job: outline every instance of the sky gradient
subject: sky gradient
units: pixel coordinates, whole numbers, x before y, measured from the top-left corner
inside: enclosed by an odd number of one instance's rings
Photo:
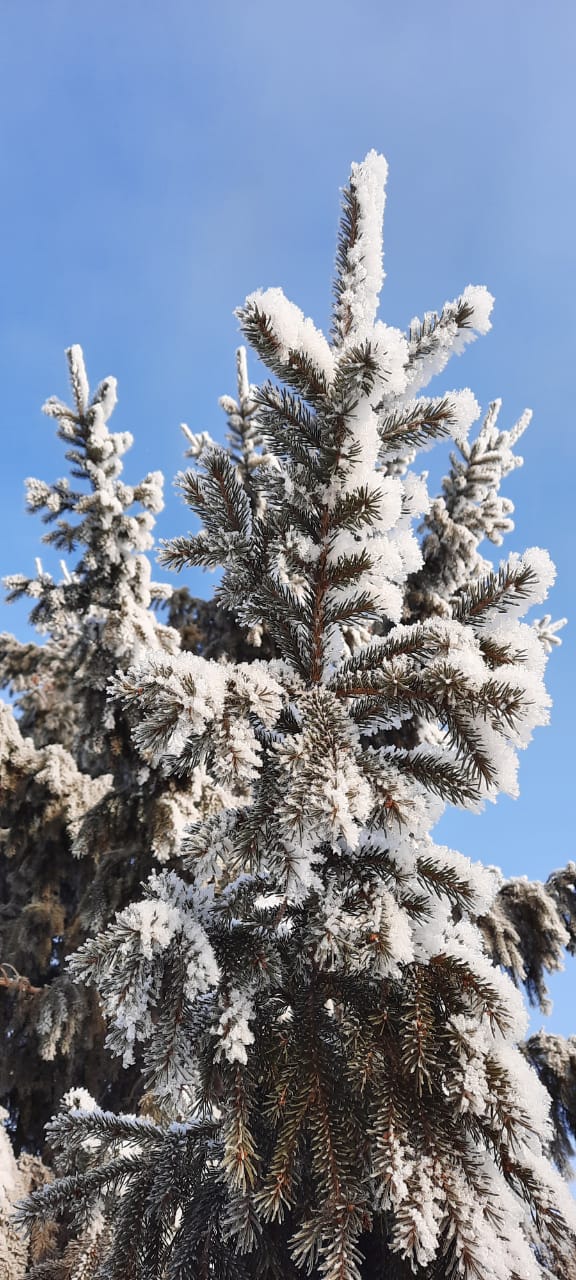
[[[373,146],[387,154],[390,166],[385,232],[387,276],[380,315],[397,326],[457,295],[467,283],[485,283],[496,296],[493,330],[448,369],[436,389],[469,385],[484,406],[497,395],[503,398],[501,425],[507,428],[529,404],[535,417],[521,447],[526,465],[504,483],[517,505],[516,526],[503,551],[545,545],[558,565],[558,583],[549,605],[553,615],[574,617],[574,411],[570,390],[576,331],[574,306],[576,154],[574,150],[576,10],[570,1],[503,0],[390,3],[384,0],[311,0],[280,7],[260,0],[199,5],[192,0],[98,0],[0,0],[0,141],[2,157],[0,343],[2,478],[0,572],[33,572],[42,526],[24,512],[23,477],[55,478],[65,472],[61,447],[39,409],[49,394],[66,395],[64,347],[81,342],[94,384],[110,372],[119,378],[119,403],[112,426],[133,431],[137,442],[125,461],[127,481],[160,467],[167,478],[167,506],[158,523],[159,537],[186,531],[188,517],[170,487],[183,458],[179,422],[219,435],[223,424],[217,396],[234,391],[235,307],[256,287],[278,285],[323,327],[328,321],[339,199],[351,163]],[[521,799],[503,800],[479,817],[458,813],[443,820],[440,837],[470,855],[502,866],[507,873],[541,878],[576,855],[573,817],[574,623],[548,667],[554,704],[551,727],[539,730],[521,765]],[[565,1033],[576,1031],[576,964],[552,985],[557,1005],[547,1025]],[[24,634],[25,611],[1,607],[0,627]],[[433,488],[442,475],[445,451],[427,457]],[[210,595],[210,580],[188,575],[193,591]]]

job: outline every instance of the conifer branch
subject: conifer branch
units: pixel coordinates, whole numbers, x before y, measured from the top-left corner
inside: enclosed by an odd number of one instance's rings
[[[416,402],[407,409],[400,409],[383,417],[379,424],[379,432],[384,453],[391,452],[398,448],[415,449],[425,446],[432,441],[449,435],[451,426],[458,422],[458,417],[448,397],[421,403]]]
[[[500,613],[505,613],[510,606],[530,598],[531,591],[538,582],[537,575],[528,562],[517,566],[505,565],[500,568],[497,574],[490,574],[476,582],[472,582],[466,590],[462,591],[454,606],[454,619],[466,625],[482,626],[489,611],[495,610]]]

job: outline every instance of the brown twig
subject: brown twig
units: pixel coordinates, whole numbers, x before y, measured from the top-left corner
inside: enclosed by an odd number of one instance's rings
[[[40,992],[41,988],[32,985],[28,977],[19,974],[15,967],[7,962],[0,965],[0,987],[4,987],[10,990],[30,994],[36,994]]]

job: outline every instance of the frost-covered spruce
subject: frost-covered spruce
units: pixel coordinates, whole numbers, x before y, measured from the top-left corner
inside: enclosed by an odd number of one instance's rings
[[[152,546],[153,515],[162,506],[162,477],[155,472],[133,488],[122,479],[122,458],[132,439],[127,433],[112,434],[107,423],[116,398],[115,379],[107,378],[90,397],[81,350],[72,346],[68,357],[74,402],[71,408],[52,398],[45,407],[66,446],[71,475],[52,484],[28,481],[28,508],[41,512],[51,527],[46,539],[67,555],[59,582],[39,567],[35,578],[13,577],[8,581],[10,596],[30,599],[39,642],[21,643],[6,634],[0,638],[0,681],[12,693],[17,713],[3,704],[0,717],[0,896],[3,908],[0,924],[0,1032],[4,1046],[0,1066],[0,1095],[11,1113],[18,1147],[38,1151],[44,1144],[44,1126],[70,1083],[86,1083],[101,1100],[122,1104],[136,1082],[117,1070],[103,1049],[104,1027],[96,996],[75,984],[62,966],[66,955],[90,934],[102,928],[135,893],[157,859],[166,862],[175,853],[185,819],[195,813],[177,781],[150,771],[135,751],[121,713],[106,702],[109,679],[153,648],[170,654],[178,650],[178,634],[159,623],[151,605],[160,589],[151,584],[146,550]]]
[[[110,770],[113,744],[114,713],[106,704],[107,683],[111,674],[150,648],[178,649],[178,637],[158,622],[151,608],[152,600],[169,596],[172,588],[151,582],[147,552],[153,547],[154,515],[163,508],[162,473],[152,472],[132,487],[122,480],[123,456],[134,441],[129,432],[111,433],[108,422],[117,400],[115,377],[106,378],[91,397],[82,352],[77,345],[66,351],[74,402],[71,408],[54,396],[45,403],[43,411],[57,423],[57,435],[66,445],[71,474],[52,484],[31,478],[27,482],[28,511],[41,513],[43,521],[52,527],[43,539],[69,557],[76,554],[76,562],[61,561],[62,577],[58,582],[36,562],[36,576],[13,575],[5,580],[9,600],[26,597],[34,601],[29,621],[48,641],[41,645],[22,645],[9,636],[1,636],[1,680],[16,694],[24,731],[39,744],[52,740],[70,748],[83,769],[97,774]]]
[[[422,565],[404,584],[403,621],[415,623],[433,616],[450,617],[457,592],[494,569],[479,548],[486,539],[498,547],[513,530],[514,503],[500,492],[502,481],[524,462],[513,450],[532,418],[526,410],[512,429],[501,431],[497,425],[502,402],[492,403],[474,440],[461,440],[457,452],[451,454],[449,474],[443,480],[441,496],[431,500],[422,522]],[[487,915],[479,920],[491,957],[508,971],[516,984],[524,986],[530,1002],[545,1012],[551,1011],[546,978],[563,967],[565,949],[573,954],[576,946],[576,865],[571,863],[563,870],[552,874],[545,884],[518,877],[503,881]],[[179,632],[183,649],[208,657],[245,661],[277,655],[271,637],[261,626],[247,632],[238,626],[232,614],[213,600],[193,599],[185,587],[174,591],[168,603],[168,620]],[[269,459],[263,454],[256,393],[249,385],[245,350],[237,351],[237,400],[224,395],[220,402],[228,417],[227,448],[249,494],[253,510],[258,500],[258,471]],[[546,1072],[547,1086],[552,1092],[555,1119],[553,1149],[563,1170],[576,1132],[573,1109],[564,1103],[573,1085],[556,1072]],[[382,743],[392,740],[398,745],[414,746],[421,736],[426,740],[428,726],[412,717],[397,728],[379,733]],[[388,628],[385,618],[342,629],[351,651]],[[549,614],[531,623],[547,653],[562,642],[558,634],[566,620],[553,621]],[[216,444],[206,431],[194,435],[183,425],[188,444],[187,456],[198,460],[203,450]],[[404,449],[397,458],[385,460],[386,470],[406,472],[414,455]],[[557,1037],[550,1038],[550,1051],[556,1064],[569,1061],[570,1055],[558,1055]],[[540,1033],[534,1066],[540,1070],[546,1033]],[[530,1056],[535,1042],[532,1038],[524,1048]]]
[[[263,447],[274,461],[261,468],[256,510],[241,472],[225,451],[209,444],[180,486],[203,529],[166,547],[165,563],[223,568],[218,598],[246,628],[267,628],[281,657],[224,666],[192,654],[146,656],[115,682],[116,702],[134,717],[134,741],[144,760],[183,775],[204,816],[185,834],[181,869],[152,875],[144,894],[74,957],[75,977],[96,984],[108,1015],[111,1045],[129,1063],[141,1045],[154,1117],[114,1116],[86,1100],[55,1119],[49,1136],[61,1162],[63,1179],[31,1199],[29,1217],[68,1212],[72,1196],[80,1232],[102,1233],[98,1264],[107,1277],[316,1277],[331,1280],[415,1274],[423,1280],[570,1280],[574,1275],[576,1211],[568,1189],[546,1154],[551,1133],[548,1094],[518,1047],[527,1023],[521,995],[487,953],[477,920],[488,913],[499,885],[496,875],[433,841],[430,832],[445,803],[477,808],[485,798],[516,790],[516,754],[549,712],[542,679],[546,651],[524,615],[544,598],[554,576],[549,557],[538,549],[511,557],[498,571],[464,581],[451,611],[409,625],[402,621],[406,581],[423,563],[412,525],[429,506],[424,480],[406,459],[445,433],[462,443],[479,410],[469,390],[431,398],[418,394],[471,339],[490,328],[491,295],[475,286],[404,334],[376,319],[381,286],[385,161],[372,152],[353,172],[344,199],[331,341],[276,288],[251,295],[239,312],[243,332],[275,379],[256,394]],[[385,617],[384,633],[350,652],[346,631]],[[418,723],[418,744],[408,748],[381,737]]]

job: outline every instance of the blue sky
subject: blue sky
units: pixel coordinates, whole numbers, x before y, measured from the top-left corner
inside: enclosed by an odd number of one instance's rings
[[[286,7],[255,0],[200,5],[190,0],[25,0],[0,0],[0,144],[2,157],[0,342],[1,418],[3,437],[0,572],[31,571],[39,549],[40,523],[24,514],[22,480],[29,473],[49,480],[64,472],[61,451],[39,409],[47,395],[66,393],[64,347],[81,342],[94,383],[110,372],[119,378],[120,401],[113,423],[137,436],[126,466],[127,480],[160,466],[168,479],[168,503],[158,525],[159,537],[185,531],[188,516],[169,489],[181,461],[180,421],[217,434],[222,425],[217,396],[234,390],[235,307],[252,288],[278,284],[321,325],[327,322],[339,198],[351,162],[374,146],[390,161],[383,319],[398,325],[456,295],[468,282],[485,283],[497,297],[493,330],[447,371],[446,386],[470,385],[481,402],[503,396],[503,425],[510,425],[528,403],[535,419],[523,443],[524,466],[506,484],[519,509],[508,549],[547,545],[560,571],[550,609],[574,617],[574,410],[570,390],[576,331],[574,294],[576,155],[574,150],[576,11],[570,0],[503,0],[391,3],[387,0],[294,0]],[[479,818],[459,813],[443,821],[442,837],[469,854],[502,865],[507,873],[541,877],[576,854],[573,824],[574,625],[551,661],[549,684],[555,701],[551,727],[540,731],[522,762],[520,800],[503,800]],[[574,964],[554,985],[556,1004],[550,1027],[573,1032]],[[23,632],[24,613],[2,607],[1,627]],[[210,594],[210,580],[189,580],[198,593]],[[436,480],[442,475],[442,454],[430,466]]]

